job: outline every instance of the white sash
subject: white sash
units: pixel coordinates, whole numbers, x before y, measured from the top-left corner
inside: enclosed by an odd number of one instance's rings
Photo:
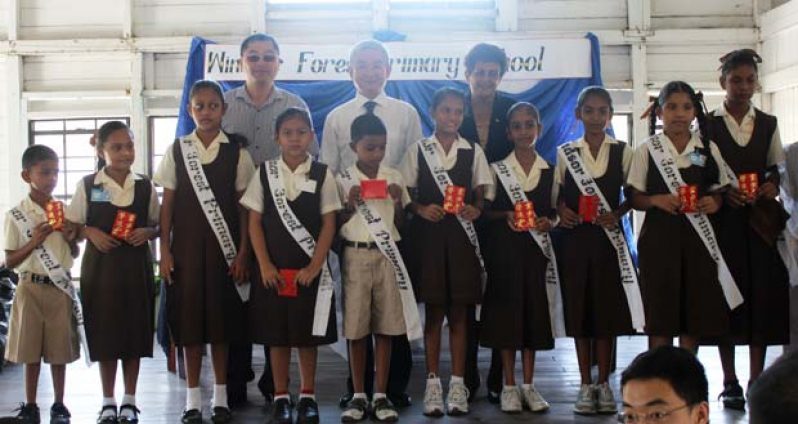
[[[264,163],[272,197],[279,216],[284,226],[296,242],[303,250],[309,258],[313,257],[316,244],[314,237],[310,234],[296,216],[288,203],[281,167],[279,165],[279,158]],[[321,271],[314,311],[313,328],[312,335],[322,337],[326,335],[334,288],[333,280],[326,259]]]
[[[639,332],[643,332],[645,324],[645,318],[641,294],[635,269],[621,225],[611,229],[601,226],[616,251],[622,284],[626,296],[633,327]],[[560,147],[566,159],[566,166],[578,188],[583,195],[594,195],[599,197],[599,214],[604,214],[613,211],[593,177],[588,173],[577,147],[570,142]]]
[[[565,337],[564,314],[560,281],[555,253],[548,233],[540,232],[530,229],[529,233],[548,260],[545,273],[547,298],[548,302],[551,327],[553,337]],[[492,166],[513,204],[522,201],[529,201],[525,193],[506,160],[493,162]]]
[[[707,216],[701,213],[687,213],[685,215],[702,241],[707,250],[718,265],[718,278],[728,305],[733,310],[743,302],[743,298],[723,257],[711,224]],[[655,135],[648,140],[648,150],[671,194],[678,195],[679,187],[685,185],[680,173],[676,166],[675,161],[662,142],[660,135]],[[718,164],[720,169],[724,164]],[[722,168],[719,172],[725,172]]]
[[[219,244],[228,266],[231,266],[237,254],[236,242],[233,238],[227,224],[202,167],[198,152],[194,142],[186,138],[181,138],[179,142],[182,156],[189,179],[205,216]],[[234,284],[243,303],[248,301],[250,292],[250,282],[239,284]]]
[[[382,218],[377,211],[361,198],[357,203],[357,211],[366,223],[369,233],[375,241],[380,251],[390,262],[393,267],[397,285],[401,298],[403,309],[403,314],[409,340],[421,339],[423,333],[420,322],[419,313],[408,272],[399,251],[398,247],[392,237],[390,232]],[[346,194],[358,183],[348,170],[343,170],[340,178]]]
[[[53,281],[54,286],[66,294],[72,301],[72,312],[77,324],[77,332],[83,351],[84,359],[87,365],[91,364],[85,331],[82,307],[75,288],[68,273],[62,266],[53,252],[46,245],[42,244],[35,248],[33,252],[41,264],[47,271],[48,277]],[[15,207],[10,210],[10,215],[20,232],[23,239],[27,242],[32,238],[34,228],[34,224],[26,214],[19,207]]]
[[[419,143],[420,149],[439,189],[442,195],[445,196],[447,186],[453,185],[452,181],[448,173],[444,168],[435,148],[435,141],[431,138],[421,139]],[[487,276],[477,234],[473,222],[463,219],[458,213],[457,218],[474,248],[480,265],[481,271],[480,277],[482,288],[482,293],[484,293]],[[479,320],[481,313],[481,305],[476,305],[476,319]]]

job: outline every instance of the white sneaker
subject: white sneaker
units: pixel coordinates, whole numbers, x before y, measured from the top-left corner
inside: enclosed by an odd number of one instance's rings
[[[447,413],[450,415],[455,416],[468,414],[469,410],[468,399],[469,395],[469,391],[463,383],[451,383],[449,389],[446,402],[447,404]]]
[[[435,378],[431,373],[427,380],[423,403],[424,403],[424,407],[423,414],[428,416],[437,417],[443,416],[444,405],[443,400],[443,393],[442,386],[439,379]]]
[[[596,393],[595,386],[591,385],[583,384],[580,389],[577,400],[574,407],[574,412],[583,415],[591,415],[596,414],[597,410],[596,403]]]
[[[514,387],[503,387],[500,397],[500,404],[502,412],[513,414],[521,412],[523,408],[522,404],[521,393],[517,387],[513,386]]]
[[[521,392],[523,397],[524,403],[529,410],[533,412],[541,412],[549,409],[550,405],[535,388],[533,384],[528,388],[522,388]]]
[[[611,388],[608,383],[604,383],[597,386],[597,412],[603,414],[612,414],[617,413],[617,405]]]

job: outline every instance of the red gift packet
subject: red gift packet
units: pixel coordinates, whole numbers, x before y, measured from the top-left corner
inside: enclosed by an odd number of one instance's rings
[[[535,214],[533,202],[529,201],[520,201],[515,203],[514,208],[514,223],[517,229],[527,230],[534,229],[535,225],[536,214]]]
[[[363,180],[360,182],[361,194],[361,198],[365,200],[374,199],[386,199],[388,195],[387,188],[387,181],[380,179],[373,180]]]
[[[758,190],[759,186],[759,181],[757,173],[746,173],[738,175],[739,187],[740,191],[744,193],[748,198],[750,200],[754,199]]]
[[[463,209],[465,202],[464,203],[466,189],[464,187],[448,185],[445,190],[445,194],[443,206],[444,211],[451,214],[458,214]]]
[[[296,286],[295,278],[298,271],[297,269],[280,269],[279,273],[283,280],[283,284],[278,287],[278,296],[283,297],[297,297],[298,295],[297,284]]]
[[[687,213],[697,213],[698,187],[695,185],[688,185],[679,187],[679,195],[682,205],[682,212]]]
[[[126,239],[135,227],[136,214],[135,213],[119,210],[116,215],[111,231],[111,235],[116,238],[122,240]]]
[[[54,231],[59,231],[63,230],[64,224],[64,207],[63,202],[54,200],[47,203],[46,208],[46,212],[48,223],[52,227]]]
[[[598,214],[599,198],[597,195],[579,195],[578,213],[581,218],[583,222],[594,223],[596,219]]]

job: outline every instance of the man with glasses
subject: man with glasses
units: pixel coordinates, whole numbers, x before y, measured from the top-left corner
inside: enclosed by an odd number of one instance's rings
[[[619,422],[629,424],[654,423],[704,424],[709,422],[708,384],[704,368],[694,354],[684,349],[671,346],[663,346],[638,355],[622,374],[621,381],[621,389],[623,401],[623,412],[618,415]]]
[[[227,91],[224,97],[228,108],[222,123],[225,132],[239,134],[246,137],[249,143],[247,148],[256,166],[279,156],[280,152],[275,139],[275,125],[277,117],[285,110],[292,107],[308,109],[306,103],[299,97],[275,86],[275,80],[281,63],[279,46],[273,36],[257,33],[246,37],[240,45],[241,66],[245,76],[245,84],[240,87]],[[231,407],[244,403],[247,398],[246,383],[254,378],[252,367],[252,345],[248,343],[232,343],[229,348],[228,371],[228,401]],[[258,382],[258,387],[268,403],[273,398],[274,390],[270,363],[268,346],[264,346],[265,360],[263,373]],[[318,152],[318,145],[315,141],[311,148],[311,153],[315,156]]]

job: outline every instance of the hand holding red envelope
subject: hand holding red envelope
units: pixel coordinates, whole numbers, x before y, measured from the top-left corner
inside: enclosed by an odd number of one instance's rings
[[[466,191],[464,187],[450,185],[446,187],[443,208],[445,212],[452,214],[459,214],[465,205],[465,193]]]
[[[377,179],[373,180],[362,180],[360,184],[361,192],[361,198],[365,200],[376,199],[386,199],[388,195],[387,186],[387,181],[383,179]]]
[[[47,203],[46,208],[46,213],[48,222],[54,231],[59,231],[63,230],[64,224],[64,207],[63,202],[54,200]]]
[[[125,241],[135,227],[136,214],[128,211],[118,210],[111,231],[111,235],[116,238]]]
[[[296,275],[299,270],[295,269],[282,269],[278,271],[284,283],[278,286],[278,296],[283,297],[298,297],[298,292],[297,285],[295,279]]]
[[[679,187],[679,195],[682,207],[681,209],[683,213],[696,213],[697,211],[698,189],[697,185],[688,185]]]
[[[594,223],[598,215],[599,196],[593,195],[580,195],[579,198],[578,213],[583,222]]]
[[[740,191],[745,194],[748,200],[753,200],[756,196],[757,192],[759,188],[759,181],[757,173],[745,173],[738,175],[739,187]]]
[[[520,201],[515,203],[514,210],[514,223],[515,227],[521,230],[527,230],[534,229],[535,227],[536,214],[535,214],[533,202],[529,201]]]

